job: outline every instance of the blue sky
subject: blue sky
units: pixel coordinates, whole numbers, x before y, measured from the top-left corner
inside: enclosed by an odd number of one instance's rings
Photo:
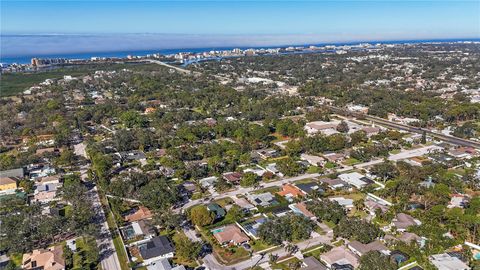
[[[391,0],[377,1],[225,1],[76,1],[18,1],[1,0],[1,17],[2,49],[10,51],[20,42],[27,42],[18,37],[12,38],[4,35],[15,34],[31,35],[48,34],[96,34],[98,39],[100,35],[111,34],[119,35],[129,33],[148,33],[154,36],[156,45],[164,40],[157,35],[169,36],[174,35],[179,42],[181,35],[185,35],[184,45],[215,41],[243,45],[249,42],[254,45],[285,43],[334,42],[361,40],[437,39],[452,38],[480,38],[480,1],[411,1],[395,1]],[[141,39],[144,50],[149,39],[143,34]]]

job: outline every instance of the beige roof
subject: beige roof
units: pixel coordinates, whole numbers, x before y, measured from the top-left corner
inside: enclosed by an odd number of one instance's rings
[[[143,206],[139,206],[137,210],[137,211],[124,217],[124,220],[129,222],[138,221],[144,219],[151,218],[152,216],[152,215],[151,211],[147,208]]]
[[[393,222],[396,228],[399,229],[406,229],[411,226],[417,225],[417,224],[414,219],[414,218],[407,214],[403,213],[399,213],[396,217]]]
[[[345,246],[339,246],[341,247],[336,247],[329,251],[321,255],[321,259],[325,262],[330,265],[337,263],[341,265],[348,264],[352,265],[355,268],[359,266],[359,257],[349,250],[344,247]]]
[[[301,210],[302,214],[309,218],[314,217],[316,216],[308,210],[304,202],[300,202],[296,204],[295,203],[295,208],[297,208],[300,212]]]
[[[246,234],[241,231],[241,229],[234,225],[229,225],[225,227],[224,226],[223,231],[219,232],[213,234],[217,241],[222,244],[225,243],[233,242],[235,244],[239,244],[245,242],[249,240],[249,238]]]
[[[16,183],[16,180],[14,178],[10,177],[0,177],[0,185],[7,185],[11,184]]]
[[[65,269],[65,263],[63,257],[63,247],[59,245],[45,250],[35,250],[31,253],[23,254],[22,267],[24,269],[37,269],[42,266],[44,270],[60,270]]]
[[[406,232],[403,233],[403,234],[398,237],[398,241],[399,240],[403,242],[409,243],[413,241],[417,241],[421,239],[419,236],[414,233]]]
[[[55,199],[56,193],[55,191],[43,191],[34,195],[34,201],[49,201]]]
[[[353,249],[358,252],[362,255],[371,251],[379,251],[388,250],[388,249],[384,244],[377,240],[368,244],[364,244],[358,241],[352,241],[348,244],[351,249]]]

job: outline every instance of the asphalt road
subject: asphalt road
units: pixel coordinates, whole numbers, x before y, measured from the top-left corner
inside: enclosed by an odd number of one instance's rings
[[[112,236],[109,230],[104,211],[103,210],[100,199],[98,194],[97,187],[95,187],[88,191],[88,195],[92,202],[94,209],[96,215],[95,220],[98,225],[100,225],[100,236],[97,240],[97,244],[99,248],[102,269],[107,270],[121,270],[121,267],[119,261],[113,242]]]
[[[390,128],[408,131],[411,132],[421,134],[425,133],[430,136],[435,138],[455,145],[472,147],[480,149],[480,142],[470,140],[456,137],[439,133],[437,133],[425,128],[421,128],[394,122],[378,117],[360,113],[351,112],[343,108],[327,105],[323,105],[335,112],[341,114],[349,115],[357,117],[362,117],[377,124]]]

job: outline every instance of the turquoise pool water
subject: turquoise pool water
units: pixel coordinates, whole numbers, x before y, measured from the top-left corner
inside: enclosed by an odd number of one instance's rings
[[[478,252],[474,255],[474,259],[476,260],[480,260],[480,252]]]
[[[214,234],[224,231],[223,230],[225,229],[221,228],[218,228],[220,229],[215,229],[211,231],[213,235]]]

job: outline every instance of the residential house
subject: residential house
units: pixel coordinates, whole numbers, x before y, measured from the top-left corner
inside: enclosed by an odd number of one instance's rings
[[[333,197],[328,199],[331,201],[335,201],[336,202],[343,207],[348,211],[349,211],[354,208],[353,201],[353,199],[349,199],[342,197]]]
[[[371,251],[378,251],[386,255],[390,253],[389,249],[381,242],[377,240],[367,244],[364,244],[358,241],[353,241],[349,242],[347,246],[351,251],[359,256],[362,256]]]
[[[142,151],[136,150],[132,150],[130,151],[118,153],[117,154],[121,159],[123,161],[129,162],[133,161],[137,161],[141,163],[142,167],[143,166],[147,164],[146,160],[146,156]]]
[[[325,253],[320,256],[321,261],[323,261],[327,267],[331,268],[333,264],[342,265],[350,265],[354,268],[358,267],[360,262],[358,256],[348,249],[343,246],[338,246],[340,247],[336,247]]]
[[[314,166],[318,166],[321,167],[325,165],[326,161],[326,159],[320,156],[311,155],[303,153],[302,155],[301,153],[300,159],[303,160],[307,161],[310,165]]]
[[[308,210],[306,204],[303,202],[298,202],[300,203],[290,204],[289,207],[295,214],[299,214],[304,216],[310,219],[314,219],[315,217],[315,215]]]
[[[422,245],[423,240],[422,237],[421,237],[414,233],[408,232],[404,232],[399,236],[397,238],[398,240],[403,242],[409,244],[413,241],[419,243],[421,247],[423,244]]]
[[[34,202],[46,203],[59,199],[56,196],[58,188],[62,186],[62,184],[58,182],[48,182],[46,183],[41,183],[36,185],[36,188],[34,192],[34,196],[32,200]]]
[[[321,121],[313,121],[315,122],[310,122],[305,125],[304,128],[306,130],[307,134],[312,135],[317,133],[321,133],[328,136],[334,134],[339,133],[336,129],[340,121],[333,121],[329,122]]]
[[[149,221],[147,220],[138,220],[140,221],[135,221],[124,227],[120,230],[125,240],[129,240],[139,238],[151,238],[155,236],[156,234],[155,227],[151,225]]]
[[[204,188],[209,188],[214,186],[214,185],[218,180],[216,176],[210,176],[212,177],[207,177],[199,180],[200,185]]]
[[[379,211],[382,213],[386,213],[392,205],[393,204],[373,194],[369,193],[368,193],[364,203],[365,207],[365,209],[371,214],[369,215],[375,216],[377,211]]]
[[[38,270],[36,269],[51,270],[65,270],[65,262],[63,258],[63,248],[60,244],[46,249],[34,250],[30,253],[24,254],[22,260],[22,269],[32,269]]]
[[[275,199],[275,198],[271,193],[265,192],[266,193],[255,194],[251,194],[247,195],[247,198],[253,205],[258,206],[266,207],[278,204],[278,203]]]
[[[24,168],[18,168],[16,169],[12,169],[8,170],[0,171],[0,177],[7,177],[18,178],[20,179],[25,177],[25,172]]]
[[[247,233],[248,235],[249,236],[255,238],[253,239],[258,239],[257,235],[258,233],[258,228],[263,224],[268,221],[268,217],[264,215],[263,215],[259,217],[254,219],[255,220],[249,220],[241,224],[243,231]]]
[[[163,258],[152,262],[145,268],[148,270],[186,270],[185,266],[181,265],[180,265],[173,267],[172,266],[167,258]]]
[[[468,204],[469,200],[469,199],[468,195],[460,194],[453,194],[451,197],[451,199],[447,207],[448,208],[453,208],[457,207],[459,208],[463,208]]]
[[[153,215],[151,211],[147,208],[143,206],[138,206],[130,211],[127,215],[124,216],[124,220],[128,222],[132,222],[151,218]]]
[[[431,255],[428,260],[439,270],[469,270],[470,268],[468,265],[458,258],[454,256],[452,256],[446,253]]]
[[[279,177],[283,177],[283,175],[277,168],[277,167],[276,163],[270,163],[265,166],[266,171],[267,171],[275,175],[275,174],[281,176]]]
[[[353,172],[351,173],[339,174],[338,178],[347,183],[359,189],[363,188],[369,184],[373,182],[372,181],[363,175],[357,172]]]
[[[378,210],[379,211],[382,213],[386,213],[389,209],[389,206],[385,205],[367,198],[364,203],[365,207],[365,209],[370,215],[375,216]]]
[[[225,208],[224,210],[219,204],[215,203],[209,203],[207,206],[208,211],[214,213],[216,221],[217,220],[223,218],[226,214]]]
[[[259,156],[260,158],[264,160],[266,159],[278,157],[279,155],[278,151],[274,149],[263,149],[255,151],[255,154]]]
[[[253,173],[259,177],[261,177],[268,171],[259,166],[256,166],[254,167],[247,168],[243,170],[243,173],[249,173],[249,172]],[[239,179],[238,181],[240,181]]]
[[[339,164],[346,159],[346,155],[343,153],[327,153],[329,154],[324,154],[323,157],[329,162],[336,163],[334,164]]]
[[[449,155],[452,156],[457,159],[470,159],[478,154],[477,152],[474,148],[468,147],[457,147],[459,148],[450,149],[448,152]]]
[[[248,236],[238,227],[235,225],[231,224],[224,227],[219,228],[212,230],[213,235],[218,242],[222,245],[239,245],[247,242],[250,240]]]
[[[243,174],[239,172],[228,172],[226,173],[225,173],[221,176],[228,182],[234,184],[239,184],[242,178]]]
[[[297,198],[305,196],[305,194],[298,188],[291,184],[284,184],[281,191],[277,192],[277,194],[286,198],[287,198],[287,200],[291,201],[294,199],[292,198]]]
[[[312,182],[314,181],[310,182],[296,184],[296,187],[305,195],[310,195],[315,192],[323,193],[324,191],[319,185],[317,182]]]
[[[14,193],[17,188],[17,179],[13,177],[0,177],[0,193]]]
[[[233,197],[235,204],[239,206],[246,211],[248,211],[255,210],[256,208],[254,205],[249,202],[244,198],[241,198]]]
[[[327,270],[327,267],[315,258],[316,257],[311,256],[303,259],[301,269],[304,270]]]
[[[396,215],[391,224],[391,226],[395,227],[397,231],[403,232],[407,230],[409,226],[414,226],[421,225],[420,221],[407,214],[403,213],[400,213]]]
[[[143,263],[147,265],[154,261],[158,260],[162,258],[172,258],[174,255],[174,246],[166,236],[157,236],[147,241],[137,245],[139,251],[143,260]]]
[[[330,188],[331,190],[344,189],[348,188],[350,186],[344,181],[339,179],[321,178],[319,181],[323,184],[324,184]]]
[[[368,138],[369,137],[370,137],[374,135],[376,135],[382,130],[378,127],[375,127],[371,126],[373,127],[363,127],[361,130],[365,132]]]

